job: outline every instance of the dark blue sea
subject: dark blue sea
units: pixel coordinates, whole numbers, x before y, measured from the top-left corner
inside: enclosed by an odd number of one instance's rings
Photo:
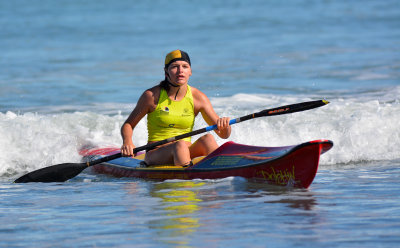
[[[40,0],[0,0],[0,247],[308,247],[399,247],[400,241],[400,4],[398,0],[333,1],[328,0],[246,1],[120,0],[116,1]],[[307,189],[296,189],[250,182],[242,178],[227,178],[218,180],[166,181],[162,182],[101,176],[87,171],[64,183],[42,183],[14,184],[16,178],[31,171],[56,164],[80,162],[79,148],[87,144],[121,147],[120,129],[142,92],[163,80],[164,55],[175,49],[183,49],[191,56],[193,75],[188,83],[207,94],[219,115],[234,118],[269,108],[306,101],[325,99],[331,104],[320,108],[288,115],[254,119],[233,126],[230,141],[243,144],[265,146],[286,146],[318,139],[330,139],[336,145],[321,157],[320,166],[313,184]],[[146,123],[143,119],[135,130],[133,140],[138,147],[147,143]],[[207,126],[200,116],[196,120],[195,129]],[[219,145],[227,141],[216,138]]]

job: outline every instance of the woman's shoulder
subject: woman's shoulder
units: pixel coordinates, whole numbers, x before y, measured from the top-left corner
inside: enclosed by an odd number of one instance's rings
[[[194,103],[195,111],[198,112],[204,109],[206,109],[210,108],[211,104],[209,99],[208,99],[207,95],[198,89],[193,87],[191,87],[192,94]]]
[[[139,102],[146,105],[150,105],[152,110],[156,105],[157,105],[161,90],[159,86],[158,85],[148,89],[143,92]]]
[[[142,97],[144,97],[146,99],[151,99],[158,98],[158,97],[160,94],[160,90],[161,90],[159,86],[157,86],[159,85],[155,86],[151,88],[147,89],[143,92]]]
[[[144,93],[145,94],[151,94],[149,93],[153,94],[156,94],[160,92],[161,88],[159,85],[155,85],[157,86],[154,86],[150,88],[145,90]]]
[[[198,100],[202,100],[207,99],[207,97],[203,92],[198,89],[194,87],[190,86],[190,87],[192,94],[193,98]]]

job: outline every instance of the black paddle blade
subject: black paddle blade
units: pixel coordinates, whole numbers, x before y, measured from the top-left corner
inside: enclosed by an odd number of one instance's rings
[[[76,176],[80,173],[86,168],[89,167],[84,163],[63,163],[65,164],[60,164],[47,167],[31,172],[19,178],[14,181],[16,183],[41,182],[64,182]]]

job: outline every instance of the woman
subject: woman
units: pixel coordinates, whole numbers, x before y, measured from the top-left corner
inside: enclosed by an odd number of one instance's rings
[[[121,152],[123,156],[133,156],[133,150],[135,147],[132,141],[133,130],[142,118],[147,114],[148,142],[150,143],[162,140],[192,131],[195,117],[199,112],[209,125],[217,125],[216,133],[220,137],[226,139],[231,135],[231,130],[228,117],[221,118],[216,114],[207,96],[199,90],[188,85],[188,80],[192,74],[190,58],[186,52],[180,50],[176,50],[167,54],[165,61],[165,79],[160,84],[145,91],[141,96],[136,106],[121,128],[121,133],[123,140],[123,144],[121,148]],[[219,147],[212,134],[206,134],[192,144],[190,137],[163,145],[147,152],[145,158],[146,165],[165,164],[169,164],[173,163],[179,166],[187,166],[191,164],[191,159],[198,156],[206,156]]]

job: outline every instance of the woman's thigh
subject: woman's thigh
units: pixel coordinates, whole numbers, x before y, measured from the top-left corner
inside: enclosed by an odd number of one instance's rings
[[[163,164],[173,164],[174,162],[174,155],[176,152],[177,146],[176,142],[172,142],[174,143],[169,143],[165,145],[163,145],[155,149],[146,152],[145,161],[148,165]],[[189,142],[185,142],[188,148],[192,144]]]

